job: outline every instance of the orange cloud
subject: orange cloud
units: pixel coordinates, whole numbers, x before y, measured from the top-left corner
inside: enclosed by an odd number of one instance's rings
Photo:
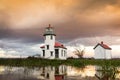
[[[63,22],[66,18],[68,14],[71,14],[68,11],[71,7],[76,5],[77,1],[73,2],[73,0],[68,0],[70,1],[66,0],[28,0],[30,1],[26,0],[1,0],[1,5],[2,3],[1,10],[2,8],[9,17],[8,20],[9,25],[13,26],[12,27],[23,28],[21,27],[25,28],[26,26],[29,27],[33,25],[35,25],[39,23],[39,24],[43,24],[44,22],[46,25],[46,22],[52,23],[53,22]]]

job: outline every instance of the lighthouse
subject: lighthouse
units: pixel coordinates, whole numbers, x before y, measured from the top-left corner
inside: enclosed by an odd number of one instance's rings
[[[54,58],[55,55],[53,55],[54,51],[55,37],[56,36],[53,30],[53,27],[51,27],[50,23],[48,27],[46,27],[45,32],[43,36],[45,37],[45,43],[44,41],[45,45],[45,53],[47,53],[47,55],[43,54],[45,58],[49,58],[50,57],[51,59]],[[51,55],[52,57],[49,56]]]
[[[42,49],[42,58],[49,59],[66,59],[67,55],[67,49],[64,45],[59,42],[55,40],[56,35],[54,31],[54,29],[49,23],[49,26],[45,28],[45,31],[43,35],[45,40],[44,41],[44,46],[39,47]]]

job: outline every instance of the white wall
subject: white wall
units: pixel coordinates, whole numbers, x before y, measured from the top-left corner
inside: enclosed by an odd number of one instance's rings
[[[110,59],[111,57],[111,51],[106,49],[105,49],[99,45],[99,47],[98,45],[95,49],[95,53],[94,58],[97,59]]]
[[[66,60],[67,58],[67,49],[61,48],[54,48],[59,50],[59,58],[58,59]],[[55,52],[54,50],[53,57],[52,57],[50,52],[49,51],[49,50],[46,51],[47,53],[46,52],[44,57],[42,53],[41,56],[41,57],[49,59],[55,59]],[[45,50],[45,48],[42,48],[42,50]]]
[[[112,57],[111,50],[106,50],[106,59],[111,59]]]
[[[55,54],[54,50],[55,40],[55,36],[53,35],[52,34],[53,38],[51,40],[51,35],[46,35],[45,38],[45,57],[44,58],[54,59],[55,57],[54,52]],[[51,56],[51,51],[53,51],[53,56]],[[49,49],[48,50],[46,45],[49,45]]]
[[[52,34],[53,38],[54,39],[51,39],[51,35],[46,35],[45,38],[46,36],[45,41],[45,45],[50,45],[50,49],[48,50],[53,51],[54,51],[55,38],[54,34],[53,36]]]
[[[66,60],[67,58],[67,49],[61,48],[56,48],[54,49],[59,49],[59,59]]]

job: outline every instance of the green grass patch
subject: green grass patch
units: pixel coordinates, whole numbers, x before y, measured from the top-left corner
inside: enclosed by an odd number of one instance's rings
[[[29,58],[25,59],[0,59],[0,65],[9,66],[53,66],[66,65],[79,67],[89,65],[96,65],[103,66],[101,65],[116,66],[120,66],[120,60],[100,60],[90,59],[92,60],[88,59],[75,59],[61,60],[52,60],[42,59],[36,58],[38,59],[34,58],[28,59]]]

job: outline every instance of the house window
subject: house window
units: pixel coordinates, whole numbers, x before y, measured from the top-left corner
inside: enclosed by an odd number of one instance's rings
[[[64,53],[64,58],[66,55],[66,53]]]
[[[55,49],[55,58],[59,58],[59,49]]]
[[[63,50],[61,50],[61,56],[63,56]]]
[[[64,58],[66,55],[65,56],[66,52],[67,51],[64,51]]]
[[[53,56],[53,51],[51,51],[51,56]]]
[[[49,45],[47,45],[47,49],[49,49]]]
[[[45,56],[45,50],[43,50],[43,56]]]
[[[51,39],[52,41],[53,37],[51,34]]]

